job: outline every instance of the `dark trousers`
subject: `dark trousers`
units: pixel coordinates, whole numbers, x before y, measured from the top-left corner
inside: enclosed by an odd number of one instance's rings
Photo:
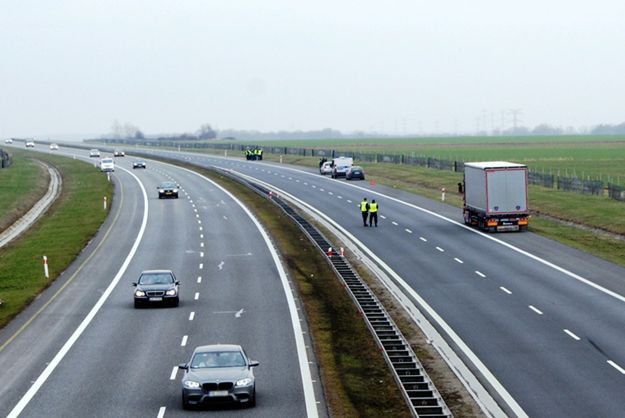
[[[369,215],[369,225],[370,227],[374,225],[377,227],[378,220],[377,213],[378,212],[370,212]]]
[[[368,213],[369,212],[365,211],[360,212],[362,213],[363,222],[364,226],[367,226],[367,221]]]

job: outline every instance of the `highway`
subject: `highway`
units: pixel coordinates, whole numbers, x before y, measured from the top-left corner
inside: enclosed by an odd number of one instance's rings
[[[210,408],[213,416],[295,417],[327,415],[308,335],[288,280],[266,235],[258,229],[257,222],[230,194],[204,178],[183,169],[149,161],[147,170],[131,170],[132,157],[116,158],[117,168],[111,179],[115,182],[115,197],[110,215],[98,234],[72,266],[24,312],[0,333],[0,416],[42,417],[96,416],[101,417],[164,417],[190,415],[182,410],[179,363],[187,362],[194,346],[217,343],[241,344],[251,358],[261,363],[255,371],[257,384],[257,407],[248,409],[232,408]],[[146,269],[172,269],[180,282],[180,307],[134,309],[131,284]],[[172,180],[181,185],[180,199],[158,199],[157,185],[164,180]],[[87,155],[86,151],[61,148],[61,153]]]
[[[272,185],[277,193],[287,193],[312,206],[332,219],[388,265],[442,318],[443,324],[435,324],[444,335],[448,326],[469,349],[459,355],[475,354],[481,363],[470,365],[485,386],[500,400],[510,396],[506,409],[510,415],[541,417],[618,417],[625,412],[625,335],[622,331],[625,321],[625,269],[531,233],[483,234],[463,226],[460,210],[431,200],[366,182],[349,182],[321,176],[315,170],[264,162],[153,150],[149,153],[187,160],[197,165],[222,167],[256,178]],[[363,228],[358,206],[363,197],[377,200],[380,207],[380,227]]]

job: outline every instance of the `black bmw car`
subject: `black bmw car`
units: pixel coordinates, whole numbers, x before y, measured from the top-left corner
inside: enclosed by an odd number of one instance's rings
[[[171,270],[146,270],[141,273],[138,281],[132,284],[136,288],[134,292],[134,306],[137,308],[154,304],[168,304],[174,306],[179,306],[179,282]]]
[[[146,167],[146,162],[143,160],[135,160],[137,161],[133,161],[133,169],[141,168],[145,169]]]
[[[362,167],[358,166],[352,166],[348,171],[346,174],[346,178],[347,180],[360,179],[364,180],[365,178],[364,171]]]
[[[159,199],[166,198],[178,198],[179,187],[176,183],[170,182],[162,182],[157,188],[159,192]]]

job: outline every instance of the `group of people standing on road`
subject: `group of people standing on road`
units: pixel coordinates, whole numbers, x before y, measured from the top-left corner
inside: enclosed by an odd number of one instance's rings
[[[363,222],[363,226],[367,227],[378,226],[378,213],[379,207],[374,198],[370,204],[365,197],[359,204]],[[368,225],[366,224],[368,220]]]
[[[262,160],[263,158],[263,150],[260,148],[251,149],[247,148],[245,151],[245,154],[246,160]]]

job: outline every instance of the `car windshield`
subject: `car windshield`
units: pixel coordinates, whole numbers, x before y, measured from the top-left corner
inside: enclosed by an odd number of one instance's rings
[[[139,280],[139,284],[147,285],[160,284],[169,284],[174,282],[173,277],[168,273],[151,273],[147,274],[142,274]]]
[[[363,169],[359,166],[354,166],[350,169],[353,171],[360,171]]]
[[[241,367],[245,366],[245,360],[240,351],[222,351],[220,352],[199,352],[194,355],[191,364],[191,368],[195,369],[198,368],[212,368],[235,367]]]
[[[173,183],[169,182],[165,182],[161,184],[161,188],[176,188],[176,185]]]
[[[103,159],[101,162],[105,164],[108,163],[113,163],[113,160],[111,159]]]

